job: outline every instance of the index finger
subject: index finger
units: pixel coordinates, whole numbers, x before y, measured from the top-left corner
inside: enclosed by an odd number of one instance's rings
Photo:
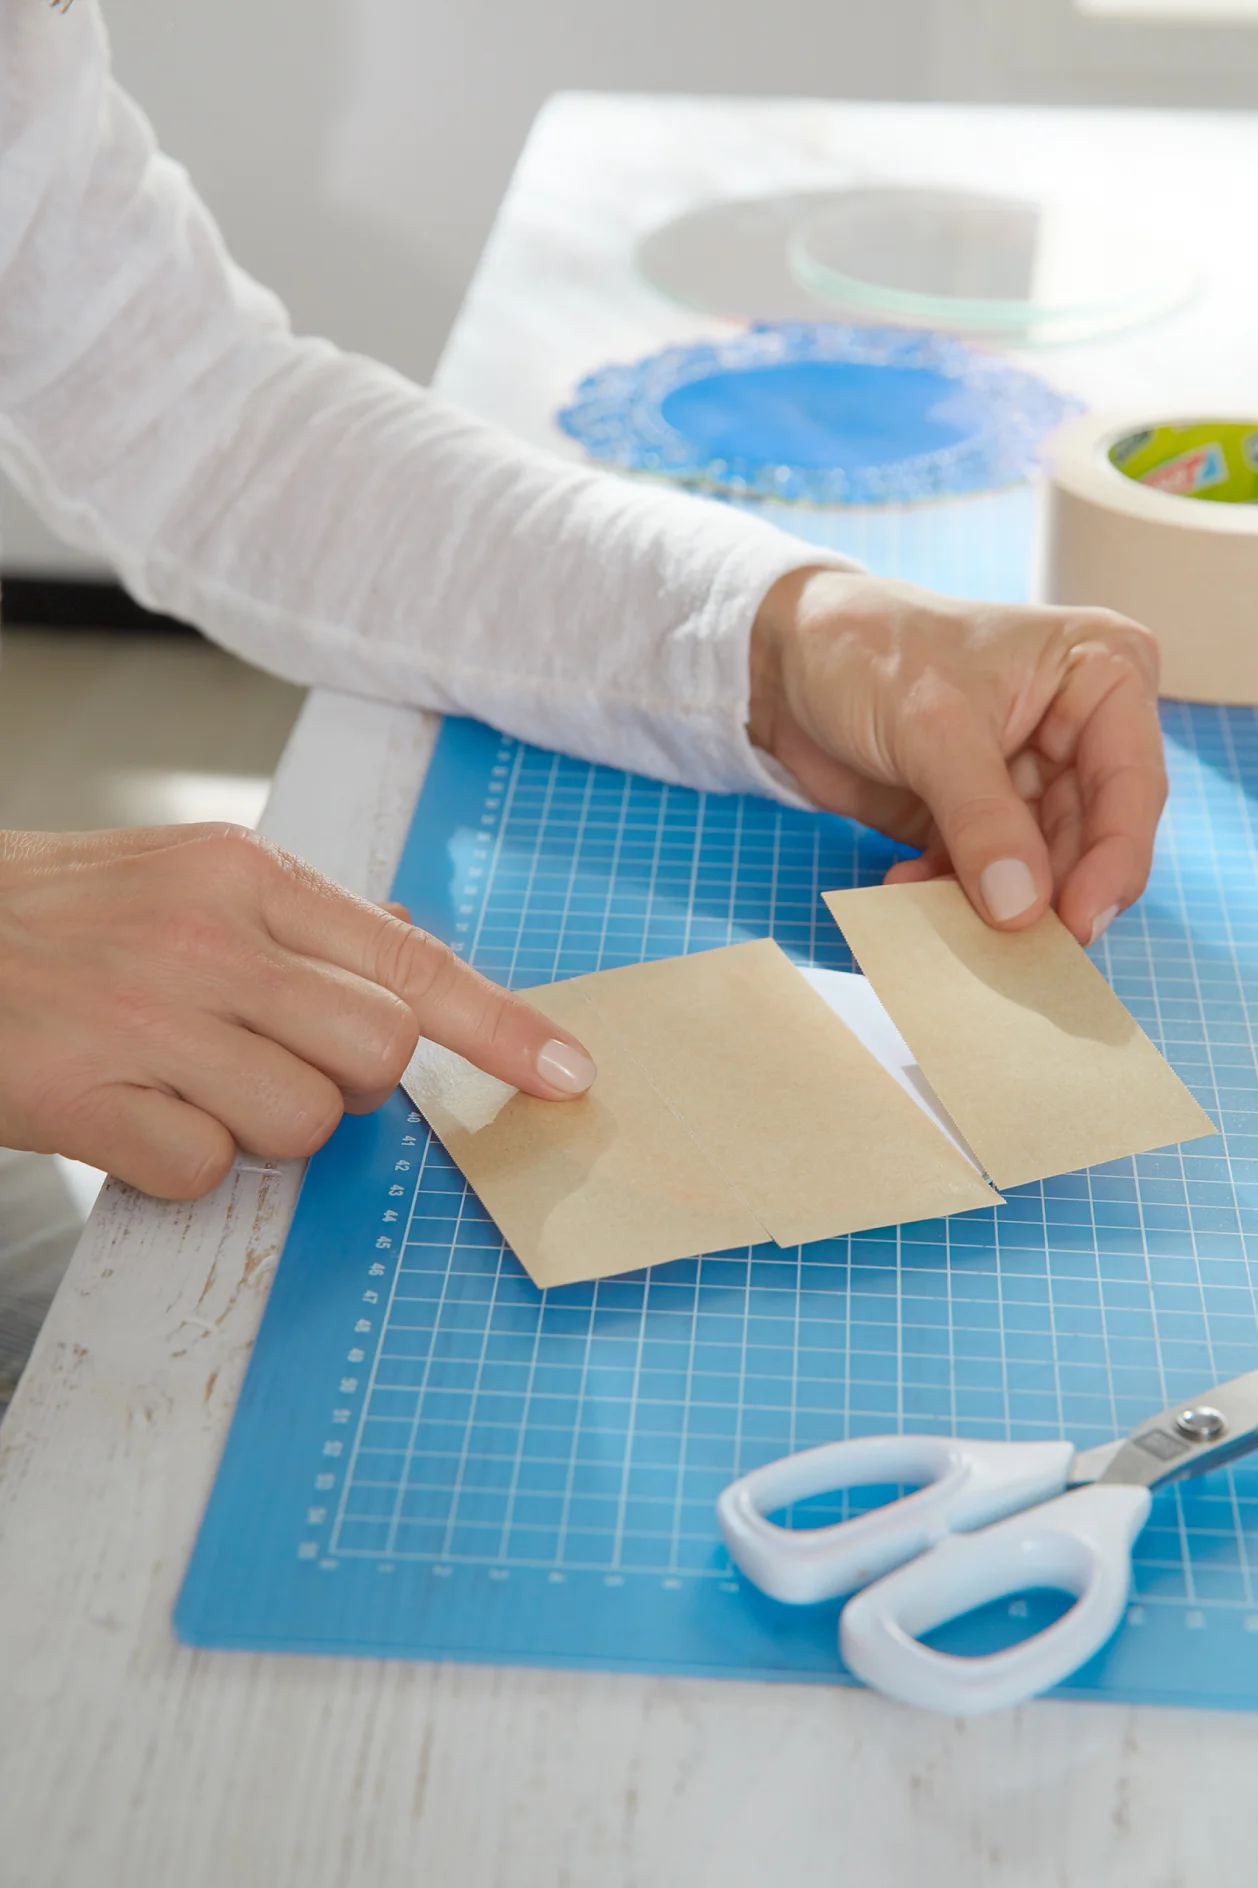
[[[1107,649],[1082,653],[1053,709],[1053,756],[1064,758],[1070,746],[1082,803],[1083,831],[1080,855],[1061,888],[1057,907],[1063,922],[1085,946],[1099,937],[1112,918],[1138,898],[1148,880],[1156,834],[1167,791],[1162,734],[1150,679]]]
[[[445,943],[385,910],[339,888],[296,861],[286,861],[289,869],[268,884],[263,895],[263,919],[276,942],[298,954],[331,962],[394,993],[412,1010],[422,1036],[454,1051],[510,1085],[545,1099],[570,1099],[585,1092],[595,1077],[595,1065],[579,1040],[543,1016],[522,997],[497,986],[461,960]]]

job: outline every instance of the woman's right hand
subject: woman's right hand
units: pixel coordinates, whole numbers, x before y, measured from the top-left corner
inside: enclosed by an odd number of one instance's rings
[[[243,828],[204,825],[71,835],[0,833],[0,1145],[77,1157],[161,1198],[198,1198],[224,1178],[239,1147],[267,1158],[307,1157],[327,1140],[345,1111],[367,1113],[392,1093],[421,1035],[444,1045],[519,1089],[552,1100],[572,1099],[587,1089],[596,1070],[580,1044],[521,1000],[480,976],[438,941],[388,910],[353,896]]]
[[[778,581],[763,601],[752,635],[749,731],[752,741],[775,757],[818,804],[867,823],[922,852],[890,869],[890,883],[955,874],[981,917],[998,928],[1021,929],[1039,920],[1050,904],[1085,947],[1143,892],[1167,787],[1157,703],[1158,650],[1150,631],[1107,610],[973,602],[858,573],[804,568]]]

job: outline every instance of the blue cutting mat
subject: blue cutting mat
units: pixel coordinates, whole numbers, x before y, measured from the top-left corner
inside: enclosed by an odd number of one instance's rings
[[[898,1429],[1102,1442],[1161,1405],[1258,1363],[1258,1087],[1251,1029],[1258,960],[1253,802],[1258,794],[1258,725],[1252,712],[1169,706],[1165,715],[1174,785],[1151,888],[1096,953],[1115,987],[1224,1130],[1221,1138],[1016,1190],[1002,1208],[784,1251],[772,1246],[723,1253],[598,1283],[538,1293],[404,1099],[342,1127],[307,1177],[175,1619],[180,1636],[198,1645],[513,1661],[832,1681],[839,1678],[834,1606],[796,1611],[763,1599],[730,1571],[716,1537],[712,1501],[727,1479],[786,1450],[844,1435]],[[851,966],[818,890],[879,879],[893,854],[886,842],[839,819],[673,789],[532,749],[467,722],[445,726],[395,883],[395,894],[485,971],[516,986],[770,933],[797,959]],[[1258,1470],[1242,1465],[1161,1495],[1140,1544],[1128,1624],[1071,1689],[1118,1698],[1258,1706]],[[950,1643],[981,1650],[1049,1614],[1037,1597],[975,1616]]]

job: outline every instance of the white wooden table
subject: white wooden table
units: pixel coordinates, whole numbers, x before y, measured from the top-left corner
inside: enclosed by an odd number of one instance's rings
[[[769,1879],[944,1888],[1249,1888],[1256,1876],[1258,1718],[1052,1703],[969,1725],[914,1714],[857,1691],[525,1670],[195,1653],[173,1643],[169,1617],[294,1201],[298,1174],[239,1171],[196,1207],[160,1206],[112,1185],[104,1193],[0,1438],[0,1884],[13,1888],[553,1888],[748,1888]],[[1164,219],[1208,253],[1231,232],[1236,254],[1216,264],[1214,290],[1191,312],[1120,347],[1044,363],[1095,400],[1236,401],[1256,386],[1251,180],[1258,171],[1258,120],[920,108],[575,98],[553,103],[535,132],[446,355],[441,382],[451,396],[553,445],[549,415],[581,370],[714,325],[669,308],[634,281],[627,259],[633,233],[706,194],[806,187],[871,173],[1039,188],[1065,174],[1107,196],[1148,191]],[[405,711],[319,694],[310,699],[279,772],[265,830],[354,888],[382,896],[431,747],[431,722]],[[1235,193],[1230,205],[1201,191],[1221,176]]]

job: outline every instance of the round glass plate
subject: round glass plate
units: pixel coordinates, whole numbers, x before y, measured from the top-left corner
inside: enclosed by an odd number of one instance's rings
[[[592,456],[627,470],[659,474],[729,497],[753,496],[818,505],[905,503],[1008,486],[1027,476],[1042,438],[1078,407],[1033,375],[949,336],[815,323],[759,324],[736,337],[670,349],[630,365],[611,365],[586,378],[557,420]]]
[[[823,319],[832,314],[829,298],[812,293],[794,273],[789,254],[790,237],[807,219],[843,201],[847,191],[830,189],[704,203],[650,232],[637,245],[633,257],[638,274],[661,295],[686,308],[733,320]]]
[[[1056,345],[1093,339],[1136,326],[1183,304],[1198,282],[1193,268],[1147,233],[1073,207],[959,190],[880,186],[847,191],[798,220],[787,238],[791,265],[805,290],[833,304],[901,322],[1028,345]]]

